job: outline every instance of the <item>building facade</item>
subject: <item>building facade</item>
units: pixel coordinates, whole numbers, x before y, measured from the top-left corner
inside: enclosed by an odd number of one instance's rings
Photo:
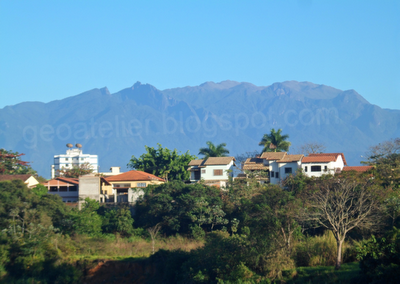
[[[66,154],[54,155],[54,163],[51,168],[51,177],[54,178],[56,177],[61,169],[71,169],[75,166],[80,166],[86,163],[90,165],[94,173],[98,173],[98,156],[89,154],[83,154],[81,147],[74,148],[70,147],[66,150]]]
[[[209,185],[213,185],[221,187],[225,187],[230,178],[233,177],[233,168],[235,165],[235,157],[209,157],[208,159],[202,160],[192,160],[189,164],[189,169],[188,169],[191,173],[190,180],[192,183],[197,182],[201,180],[205,183]]]

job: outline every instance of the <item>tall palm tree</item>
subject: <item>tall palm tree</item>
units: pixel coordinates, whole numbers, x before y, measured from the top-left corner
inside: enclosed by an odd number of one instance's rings
[[[208,146],[208,148],[200,148],[198,154],[200,155],[204,155],[204,158],[215,157],[226,157],[226,154],[229,154],[229,150],[226,149],[226,143],[222,143],[218,145],[214,145],[211,141],[207,141],[206,143]]]
[[[270,134],[264,134],[261,141],[259,145],[264,147],[262,152],[277,152],[288,151],[291,144],[289,141],[285,141],[290,137],[287,135],[281,135],[282,129],[278,129],[276,132],[274,128],[272,128]]]

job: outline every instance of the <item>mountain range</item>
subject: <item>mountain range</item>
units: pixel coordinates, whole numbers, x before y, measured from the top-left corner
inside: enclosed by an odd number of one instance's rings
[[[158,142],[164,147],[194,154],[209,141],[217,144],[225,142],[232,155],[263,149],[258,144],[264,134],[269,133],[272,128],[282,128],[284,134],[288,134],[293,150],[306,142],[316,142],[324,144],[327,152],[343,152],[349,165],[358,165],[369,147],[389,139],[400,136],[400,110],[383,109],[370,103],[354,90],[343,91],[332,87],[305,82],[288,81],[264,87],[242,82],[224,81],[219,83],[207,82],[198,86],[159,90],[151,85],[138,82],[131,87],[112,94],[107,88],[95,89],[67,98],[47,103],[35,102],[26,102],[0,109],[0,147],[26,154],[23,159],[31,162],[32,167],[45,177],[50,177],[50,167],[53,163],[53,156],[65,153],[67,143],[80,143],[84,154],[97,154],[99,158],[100,171],[107,171],[112,166],[120,166],[123,172],[132,155],[139,156],[145,151],[144,145],[157,147]]]

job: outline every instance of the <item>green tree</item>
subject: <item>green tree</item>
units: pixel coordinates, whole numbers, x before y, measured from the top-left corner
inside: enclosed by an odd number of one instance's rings
[[[289,151],[289,148],[291,144],[289,141],[285,141],[290,137],[287,135],[282,135],[282,129],[278,129],[276,132],[274,128],[271,130],[270,134],[264,134],[259,144],[260,146],[264,146],[262,152],[276,152]]]
[[[32,187],[32,192],[36,194],[37,196],[41,197],[46,194],[48,193],[48,189],[43,185],[41,184],[36,185],[33,189]]]
[[[207,141],[206,143],[208,147],[202,148],[199,149],[199,155],[204,155],[204,159],[211,157],[226,157],[226,154],[229,154],[229,150],[226,149],[226,143],[222,143],[217,145],[214,145],[211,141]]]
[[[374,184],[375,181],[368,176],[364,178],[342,175],[340,176],[327,176],[318,180],[301,193],[301,197],[303,200],[304,206],[297,216],[301,222],[310,222],[315,224],[315,227],[322,227],[332,232],[336,239],[337,245],[336,269],[340,269],[342,261],[342,247],[348,233],[356,228],[371,231],[377,228],[382,223],[380,194],[382,193]]]
[[[73,165],[73,167],[71,169],[62,167],[62,169],[58,171],[58,175],[69,178],[79,178],[80,176],[89,174],[93,173],[94,170],[91,164],[87,162],[86,163],[79,165]]]
[[[73,227],[75,232],[79,234],[84,234],[92,236],[98,236],[101,232],[102,219],[97,212],[100,206],[98,202],[90,198],[86,198],[82,208],[80,211],[76,209],[73,212],[73,217],[72,215],[73,223]]]
[[[105,209],[103,220],[103,225],[102,227],[104,232],[109,233],[119,233],[124,236],[130,236],[133,232],[133,224],[134,220],[131,215],[131,213],[128,207],[120,207],[116,208]]]
[[[164,232],[168,234],[178,233],[189,234],[194,226],[201,227],[206,230],[211,230],[211,226],[213,227],[217,225],[225,224],[225,213],[221,212],[222,202],[220,189],[200,184],[187,184],[177,181],[163,184],[147,188],[142,200],[138,202],[135,215],[138,225],[142,227],[151,227],[157,224],[162,225]]]
[[[25,155],[24,154],[16,152],[12,152],[11,150],[0,149],[0,174],[8,175],[21,174],[36,174],[36,171],[35,171],[30,167],[29,162],[23,161],[21,160],[21,156]]]
[[[187,169],[188,165],[191,160],[197,159],[197,156],[190,155],[189,151],[181,155],[175,148],[173,151],[167,148],[163,148],[161,144],[156,144],[158,145],[158,149],[151,147],[145,146],[146,153],[142,154],[138,159],[133,155],[127,166],[131,168],[149,173],[164,178],[168,181],[169,180],[190,180],[190,173]]]

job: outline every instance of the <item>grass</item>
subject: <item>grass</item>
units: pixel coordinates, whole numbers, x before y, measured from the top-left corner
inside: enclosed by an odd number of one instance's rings
[[[98,238],[79,235],[74,237],[61,240],[59,240],[58,246],[64,259],[86,259],[90,260],[99,259],[121,260],[129,258],[133,258],[136,259],[149,257],[152,252],[152,245],[150,240],[144,239],[139,237],[123,238],[118,237],[112,238],[106,238],[102,237]],[[180,249],[186,251],[190,251],[203,246],[204,242],[173,235],[172,237],[156,239],[155,246],[155,251],[158,251],[159,249],[172,250]]]
[[[328,266],[306,267],[299,267],[295,269],[283,271],[283,280],[282,278],[283,283],[344,283],[342,284],[351,283],[356,283],[356,279],[358,278],[360,271],[359,264],[357,261],[352,263],[347,263],[342,265],[340,270],[335,270],[334,266]]]

